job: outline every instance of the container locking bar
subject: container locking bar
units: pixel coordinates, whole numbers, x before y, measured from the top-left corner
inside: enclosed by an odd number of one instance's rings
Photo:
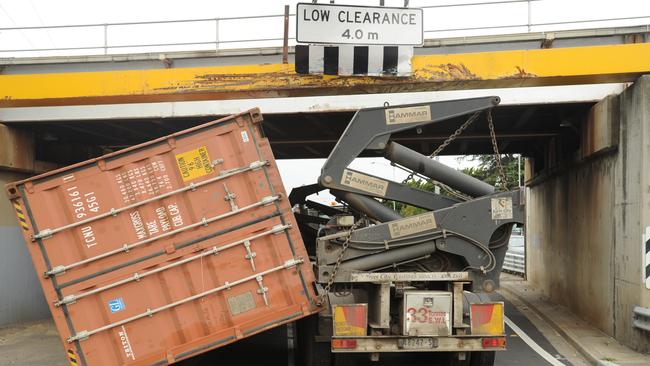
[[[144,245],[162,238],[168,237],[199,226],[206,226],[215,221],[226,218],[257,207],[268,205],[280,199],[279,195],[274,196],[268,196],[263,198],[259,201],[250,205],[219,215],[208,218],[203,218],[199,221],[154,237],[143,240],[130,244],[124,244],[121,248],[106,252],[99,255],[66,265],[60,265],[45,273],[46,278],[63,273],[68,270],[89,263],[123,252],[127,252],[136,247]]]
[[[303,258],[293,258],[283,263],[283,264],[238,280],[231,282],[227,282],[223,285],[185,298],[154,309],[147,309],[147,311],[139,314],[89,331],[85,330],[80,331],[67,339],[67,343],[84,340],[97,333],[111,329],[145,317],[151,317],[157,313],[186,303],[227,289],[240,284],[253,280],[257,281],[257,278],[279,271],[295,267],[304,262]],[[264,295],[266,298],[266,291]]]
[[[146,277],[189,262],[208,256],[217,254],[227,249],[244,244],[248,253],[250,250],[250,241],[264,236],[278,233],[289,229],[292,225],[276,225],[271,229],[249,237],[221,246],[214,246],[208,250],[206,250],[201,253],[167,265],[142,273],[135,273],[129,277],[95,289],[77,294],[68,295],[53,304],[58,307],[64,304],[73,304],[78,300],[91,295],[134,281],[138,281]],[[254,272],[256,270],[251,258],[252,267]]]
[[[255,170],[265,165],[268,165],[268,161],[254,161],[248,165],[226,171],[222,171],[216,176],[197,183],[191,183],[184,187],[129,205],[117,209],[113,208],[106,212],[80,221],[52,229],[47,228],[40,231],[32,236],[32,241],[48,238],[59,232],[76,227],[111,216],[115,217],[120,213],[173,195],[187,191],[193,191],[202,186],[242,173]]]

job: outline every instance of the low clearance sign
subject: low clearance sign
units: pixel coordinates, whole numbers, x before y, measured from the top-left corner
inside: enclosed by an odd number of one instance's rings
[[[296,38],[299,43],[348,44],[367,45],[404,45],[421,46],[423,42],[423,9],[411,8],[377,7],[306,3],[298,3],[296,12],[297,26]]]

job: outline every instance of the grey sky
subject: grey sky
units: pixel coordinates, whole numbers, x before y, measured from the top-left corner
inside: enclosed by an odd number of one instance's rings
[[[273,0],[212,1],[202,0],[169,1],[133,0],[92,1],[87,0],[0,0],[0,28],[50,25],[95,24],[122,22],[192,19],[275,14],[283,13],[284,4],[289,4],[294,13],[297,1]],[[530,20],[534,24],[580,20],[648,16],[644,19],[619,20],[614,22],[580,23],[569,25],[551,25],[532,27],[533,32],[572,28],[586,28],[646,24],[650,23],[650,2],[642,0],[540,0],[531,2]],[[515,2],[508,4],[498,4],[424,9],[424,30],[454,29],[472,27],[484,27],[527,24],[529,16],[528,4],[524,2]],[[107,41],[111,45],[124,45],[187,42],[213,42],[216,37],[215,25],[209,22],[193,23],[110,27]],[[102,26],[93,28],[40,30],[0,31],[0,49],[52,48],[57,47],[102,46],[104,34]],[[221,41],[278,37],[282,37],[282,18],[222,21],[219,26],[219,37]],[[525,32],[528,27],[514,27],[502,29],[426,32],[425,38]],[[489,0],[410,0],[411,7],[484,2]],[[187,46],[114,49],[113,53],[140,51],[182,50],[214,47],[209,45],[199,46]],[[269,42],[225,43],[221,48],[269,46]],[[378,0],[350,0],[335,2],[341,4],[378,5]],[[403,0],[385,0],[388,6],[403,6]],[[96,53],[100,50],[59,52],[55,54]],[[0,56],[39,55],[31,53],[0,53]],[[291,37],[295,33],[292,20]]]

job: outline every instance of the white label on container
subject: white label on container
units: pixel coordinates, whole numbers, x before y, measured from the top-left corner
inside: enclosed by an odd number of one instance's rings
[[[421,106],[398,108],[393,108],[385,110],[385,117],[387,125],[397,124],[410,123],[422,122],[431,120],[431,111],[430,106],[426,105],[427,106]]]
[[[124,351],[127,358],[129,358],[133,360],[136,358],[129,340],[128,335],[124,326],[121,326],[121,329],[118,334]]]
[[[397,238],[422,232],[435,229],[436,227],[436,221],[433,212],[429,212],[404,219],[397,220],[389,224],[389,229],[391,238]]]
[[[138,200],[149,197],[158,195],[166,191],[172,190],[172,185],[171,180],[166,171],[166,167],[163,161],[155,161],[143,165],[118,172],[115,176],[117,187],[125,204],[129,204]]]
[[[377,178],[353,171],[345,169],[342,176],[341,180],[341,184],[350,187],[367,192],[383,197],[386,193],[388,182]]]
[[[77,186],[71,186],[66,189],[67,196],[70,202],[73,213],[76,219],[85,219],[87,216],[100,211],[99,203],[96,196],[94,192],[82,193]]]
[[[514,218],[513,217],[512,197],[501,197],[497,198],[491,198],[491,211],[492,219],[495,220],[505,219],[505,220]]]
[[[92,228],[90,225],[89,225],[82,227],[80,230],[82,237],[82,239],[88,248],[90,248],[98,244],[98,243]]]
[[[242,140],[244,143],[249,142],[249,138],[247,132],[245,131],[241,131]]]
[[[143,218],[139,210],[135,210],[129,214],[133,228],[138,240],[142,240],[156,235],[157,234],[167,232],[185,225],[177,203],[169,203],[168,205],[155,208],[153,213],[155,216],[146,221]]]

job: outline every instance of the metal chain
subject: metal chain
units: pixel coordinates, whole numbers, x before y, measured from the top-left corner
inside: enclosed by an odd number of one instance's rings
[[[501,160],[501,155],[499,151],[492,117],[491,108],[487,114],[488,127],[489,127],[492,146],[496,161],[500,182],[501,188],[503,191],[507,191],[507,181],[506,176]]]
[[[451,135],[432,153],[429,156],[429,158],[434,158],[440,153],[452,142],[459,136],[461,135],[463,131],[473,123],[478,117],[480,115],[480,111],[476,112],[471,116]],[[402,181],[402,184],[406,183],[413,178],[416,173],[412,171],[407,178]]]
[[[360,225],[363,218],[361,218],[351,226],[342,245],[342,249],[337,258],[334,266],[329,277],[326,285],[323,292],[318,296],[317,305],[320,306],[324,303],[327,296],[334,282],[334,280],[341,264],[346,251],[349,246],[349,244],[353,231]]]

